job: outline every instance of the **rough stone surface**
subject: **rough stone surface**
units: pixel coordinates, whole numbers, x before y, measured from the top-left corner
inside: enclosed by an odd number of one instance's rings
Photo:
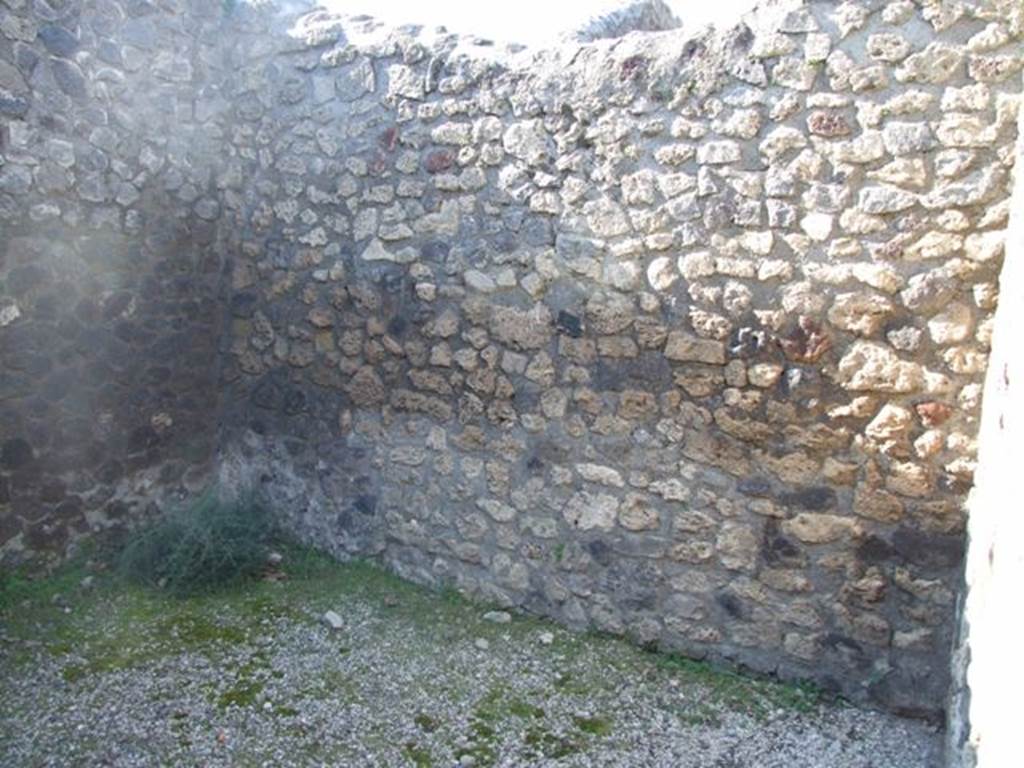
[[[301,535],[343,556],[374,556],[413,581],[452,584],[490,600],[683,651],[819,679],[849,695],[903,712],[938,714],[953,624],[924,591],[884,588],[875,602],[861,600],[863,580],[895,584],[897,569],[956,591],[980,400],[1003,253],[1019,90],[1020,19],[987,3],[784,3],[732,30],[664,32],[541,52],[503,50],[435,30],[397,29],[296,4],[132,3],[113,1],[57,15],[48,3],[5,3],[0,51],[0,535],[5,559],[65,550],[87,531],[134,520],[150,501],[195,493],[215,469],[227,487],[255,486]],[[950,408],[945,422],[903,418],[925,402]]]

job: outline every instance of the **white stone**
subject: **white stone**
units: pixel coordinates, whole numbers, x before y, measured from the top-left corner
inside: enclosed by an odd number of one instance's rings
[[[966,207],[986,202],[991,199],[1004,188],[1006,175],[1005,170],[993,165],[977,171],[961,179],[938,185],[929,193],[921,197],[920,204],[929,209],[942,209],[954,207]]]
[[[955,113],[945,115],[936,129],[936,136],[943,145],[949,147],[981,148],[990,146],[995,142],[998,132],[998,128],[989,122],[974,115]]]
[[[624,209],[608,197],[600,199],[587,202],[583,207],[583,213],[592,232],[601,237],[612,237],[628,233],[632,227]]]
[[[731,570],[754,571],[757,566],[760,548],[760,539],[751,527],[733,522],[726,522],[722,527],[716,539],[716,548],[723,566]]]
[[[772,69],[772,81],[777,85],[800,91],[809,91],[812,87],[817,71],[816,66],[794,56],[789,56],[780,59]]]
[[[832,232],[834,221],[834,217],[828,214],[819,212],[812,212],[803,217],[800,222],[801,229],[815,242],[824,242],[828,240]]]
[[[599,529],[608,531],[614,527],[618,509],[618,500],[613,496],[606,494],[594,494],[584,491],[580,491],[575,494],[564,507],[563,516],[568,524],[581,530]]]
[[[858,199],[858,208],[867,214],[881,214],[901,212],[914,206],[917,201],[917,195],[896,187],[879,185],[865,188],[861,190]]]
[[[17,304],[13,303],[0,307],[0,328],[8,326],[16,320],[21,317],[21,312]]]
[[[905,248],[902,255],[905,260],[914,261],[943,258],[955,254],[963,247],[964,237],[953,233],[936,231],[926,233],[919,239]]]
[[[866,45],[867,52],[872,58],[887,62],[898,62],[905,58],[912,49],[911,43],[901,35],[892,33],[878,33],[869,35]]]
[[[741,147],[736,141],[707,141],[700,144],[697,150],[697,162],[704,165],[733,163],[741,159]]]
[[[759,146],[759,151],[770,160],[774,160],[789,151],[807,146],[808,141],[804,134],[795,128],[784,126],[779,126],[768,133]]]
[[[469,269],[463,275],[463,279],[467,287],[482,293],[490,293],[495,291],[497,287],[493,278],[486,274],[476,269]]]
[[[914,82],[936,84],[945,82],[951,78],[963,62],[963,53],[955,46],[942,42],[931,42],[923,51],[907,57],[901,66],[896,69],[895,74],[896,79],[901,82]]]
[[[970,308],[966,304],[959,302],[952,302],[944,310],[930,319],[928,323],[929,334],[934,342],[941,345],[956,343],[965,340],[970,334],[973,327],[973,321]]]
[[[711,253],[707,251],[700,251],[688,254],[679,257],[678,262],[678,269],[684,278],[691,281],[703,277],[712,276],[715,272],[715,260]]]
[[[774,363],[757,363],[749,367],[746,372],[749,383],[754,386],[761,388],[769,388],[775,386],[781,376],[783,369],[782,365]]]
[[[847,538],[852,538],[860,534],[861,529],[856,520],[836,515],[826,514],[800,513],[791,519],[784,521],[782,525],[783,531],[803,542],[811,544],[819,544],[832,542]]]
[[[774,33],[763,33],[757,35],[750,49],[750,55],[759,59],[777,57],[786,55],[795,51],[796,45],[792,37],[786,35]]]
[[[914,188],[919,189],[926,186],[928,179],[928,170],[923,158],[917,157],[913,158],[899,158],[875,170],[868,172],[867,177],[875,181],[879,181],[905,188]]]
[[[543,163],[551,154],[551,143],[540,119],[533,119],[512,124],[505,132],[502,138],[502,143],[506,152],[532,165]]]
[[[868,8],[858,2],[843,2],[836,9],[834,16],[835,22],[839,30],[841,37],[845,38],[852,32],[857,30],[863,27],[867,20],[869,12]]]
[[[590,463],[582,463],[576,465],[576,470],[585,481],[607,486],[620,488],[624,487],[625,483],[620,473],[611,467]]]
[[[324,625],[331,631],[338,631],[344,628],[343,620],[339,614],[332,610],[328,610],[322,615],[321,620]]]
[[[1005,45],[1009,40],[1009,34],[1005,28],[1001,24],[993,22],[989,24],[981,31],[972,36],[967,42],[967,48],[973,52],[980,52],[994,49]]]
[[[889,403],[883,406],[872,421],[865,428],[865,434],[872,439],[881,442],[898,440],[904,437],[915,421],[910,410],[901,406]]]
[[[831,50],[831,40],[828,34],[822,33],[813,33],[806,36],[804,46],[804,54],[805,60],[809,63],[819,63],[826,60]]]
[[[431,131],[431,140],[438,144],[449,145],[457,145],[464,146],[472,143],[473,139],[472,135],[473,129],[469,124],[447,122],[437,126]]]
[[[662,256],[654,259],[647,268],[647,274],[648,282],[654,290],[661,291],[666,290],[674,284],[679,276],[673,265],[671,257]]]
[[[987,109],[991,101],[991,91],[988,86],[980,83],[960,88],[948,88],[944,90],[941,102],[941,108],[943,112],[981,111]]]
[[[877,131],[866,131],[857,137],[846,141],[830,142],[826,145],[825,150],[831,157],[832,163],[869,163],[880,159],[885,155],[886,149],[881,132]]]
[[[416,250],[410,247],[404,248],[396,252],[389,251],[379,239],[374,238],[368,245],[362,254],[361,258],[365,261],[385,261],[402,264],[408,264],[416,261],[417,255]]]
[[[885,297],[869,292],[860,292],[856,293],[846,293],[838,295],[828,313],[828,319],[833,325],[860,335],[869,336],[875,334],[882,326],[893,310],[893,304]]]
[[[508,522],[512,520],[516,517],[517,513],[515,509],[507,504],[495,499],[479,499],[476,503],[477,507],[486,513],[495,520],[499,522]]]
[[[988,262],[1001,257],[1004,253],[1006,232],[1003,230],[973,233],[967,236],[964,242],[966,256],[973,261],[982,262]]]
[[[413,68],[400,65],[394,65],[387,68],[388,80],[388,97],[401,97],[414,100],[422,100],[425,95],[424,77]]]
[[[924,370],[920,365],[900,359],[890,348],[877,343],[858,341],[851,345],[838,364],[836,375],[836,382],[845,389],[853,391],[910,392],[919,390],[924,385]]]

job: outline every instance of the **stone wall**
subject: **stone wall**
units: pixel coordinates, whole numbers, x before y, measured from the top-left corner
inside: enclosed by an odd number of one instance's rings
[[[246,184],[225,194],[223,230],[233,266],[230,334],[225,338],[223,478],[259,485],[304,536],[345,556],[373,554],[417,582],[454,584],[484,598],[657,645],[805,678],[903,713],[937,716],[945,700],[957,578],[964,549],[964,497],[972,482],[977,424],[1006,226],[1021,65],[1022,8],[1018,2],[897,2],[776,3],[721,32],[646,34],[534,54],[417,30],[386,31],[369,21],[238,8],[224,92],[233,109],[228,138]]]
[[[778,2],[719,32],[663,31],[533,53],[447,34],[337,18],[304,2],[215,3],[204,0],[0,0],[0,542],[4,559],[65,550],[80,534],[135,518],[148,504],[196,492],[216,473],[227,486],[256,485],[302,536],[343,556],[375,556],[403,575],[653,645],[803,678],[901,713],[939,717],[945,697],[979,413],[1005,239],[1021,83],[1023,12],[1020,2]]]
[[[221,78],[221,6],[207,1],[3,0],[0,4],[0,542],[4,561],[18,560],[32,552],[63,552],[82,534],[129,520],[155,500],[197,489],[209,478],[217,431],[217,344],[223,301],[218,299],[224,262],[217,244],[223,110],[215,85]]]

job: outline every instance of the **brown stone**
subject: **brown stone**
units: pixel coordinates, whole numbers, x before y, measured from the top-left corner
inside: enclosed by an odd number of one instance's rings
[[[890,301],[881,295],[867,292],[839,294],[828,313],[829,322],[838,327],[865,336],[873,335],[879,331],[893,311],[894,307]]]
[[[669,553],[669,557],[674,560],[695,564],[709,560],[714,552],[714,547],[710,542],[697,540],[690,540],[673,545]]]
[[[391,393],[390,402],[395,409],[424,413],[431,416],[440,421],[447,421],[451,419],[453,414],[452,406],[440,399],[409,390],[397,389]]]
[[[799,316],[796,328],[787,335],[778,337],[777,342],[789,359],[800,363],[813,363],[820,359],[832,346],[832,340],[817,321],[807,316]]]
[[[334,314],[332,310],[325,308],[314,308],[309,312],[307,317],[311,325],[317,328],[331,328],[334,324]]]
[[[549,310],[543,305],[538,305],[528,310],[520,310],[510,307],[493,307],[488,327],[495,340],[518,350],[538,349],[546,345],[553,335],[553,320]]]
[[[882,601],[886,595],[887,581],[881,571],[877,568],[870,568],[862,577],[847,582],[842,589],[842,595],[844,600],[852,601],[864,604],[873,604]]]
[[[451,151],[445,150],[438,150],[427,153],[424,160],[424,168],[429,173],[440,173],[452,167],[455,161],[455,156]]]
[[[725,523],[719,533],[716,542],[719,557],[723,566],[731,570],[754,571],[757,565],[760,546],[758,536],[751,527],[737,523]]]
[[[936,401],[930,401],[915,405],[915,410],[923,425],[927,427],[934,427],[939,426],[946,422],[953,413],[953,409],[950,405]]]
[[[842,136],[850,134],[852,129],[844,116],[835,113],[824,111],[814,111],[807,119],[807,125],[810,133],[829,138]]]
[[[656,397],[651,393],[640,390],[623,390],[619,396],[618,416],[629,421],[644,421],[657,415],[658,407]]]
[[[624,528],[631,531],[640,531],[657,529],[660,524],[660,514],[650,503],[646,497],[640,494],[632,493],[626,497],[619,510],[618,516],[619,524]]]
[[[722,342],[700,338],[680,331],[672,331],[668,337],[664,353],[665,357],[671,360],[686,362],[696,362],[717,365],[726,365],[725,346]]]
[[[854,513],[862,517],[883,522],[898,522],[904,516],[904,507],[903,502],[892,494],[884,490],[859,486],[854,494],[853,509]]]
[[[803,542],[811,544],[818,544],[834,542],[842,539],[858,537],[863,532],[857,520],[837,515],[814,513],[801,513],[782,523],[782,531],[794,537]]]

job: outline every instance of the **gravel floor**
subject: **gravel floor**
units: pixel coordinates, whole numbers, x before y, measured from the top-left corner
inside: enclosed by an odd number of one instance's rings
[[[822,704],[804,690],[747,678],[678,659],[643,652],[617,639],[577,635],[534,619],[495,614],[449,595],[436,595],[400,582],[366,565],[328,565],[306,576],[185,602],[149,593],[101,577],[86,590],[72,574],[54,588],[9,603],[0,610],[0,762],[7,766],[594,766],[662,766],[676,768],[928,768],[939,766],[939,735],[927,726],[845,706]],[[331,630],[321,619],[328,608],[341,615],[343,627]]]

